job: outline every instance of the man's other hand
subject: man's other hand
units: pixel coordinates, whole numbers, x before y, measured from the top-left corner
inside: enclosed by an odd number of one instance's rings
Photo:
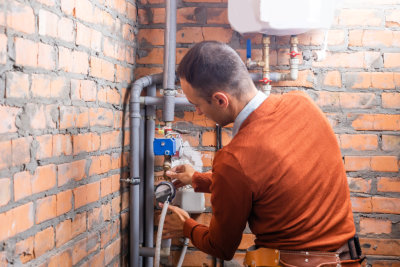
[[[168,208],[168,212],[165,219],[164,223],[163,232],[163,239],[184,237],[182,236],[184,236],[183,232],[184,222],[191,217],[189,215],[186,211],[175,206],[169,206]]]
[[[191,185],[192,183],[192,177],[195,171],[193,167],[191,165],[187,164],[185,165],[181,165],[177,166],[166,172],[166,175],[173,179],[176,179],[180,182],[174,182],[174,185],[178,188],[184,185]]]

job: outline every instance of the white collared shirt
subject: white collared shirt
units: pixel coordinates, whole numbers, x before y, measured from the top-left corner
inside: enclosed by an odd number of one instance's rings
[[[235,136],[239,130],[244,120],[255,110],[261,105],[268,96],[263,93],[264,92],[258,91],[257,93],[248,103],[242,110],[235,119],[232,131],[232,135]]]

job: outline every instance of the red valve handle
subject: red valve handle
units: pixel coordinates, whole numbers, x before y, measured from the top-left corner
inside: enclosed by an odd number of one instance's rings
[[[294,51],[290,51],[292,52],[288,53],[288,56],[289,54],[292,58],[302,54],[299,53]]]
[[[265,84],[269,84],[273,81],[267,78],[264,78],[261,80],[258,81],[261,82]]]

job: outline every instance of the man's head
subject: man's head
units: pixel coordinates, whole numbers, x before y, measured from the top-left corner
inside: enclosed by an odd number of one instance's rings
[[[235,97],[240,98],[240,96],[246,92],[253,83],[245,65],[237,53],[232,48],[225,44],[213,41],[206,41],[197,44],[189,50],[180,63],[178,69],[178,76],[182,79],[186,80],[199,94],[209,101],[213,93],[217,91],[224,91]]]
[[[233,121],[237,115],[248,101],[255,95],[256,89],[244,63],[236,52],[226,44],[211,41],[199,43],[189,50],[182,60],[178,68],[178,74],[181,80],[182,88],[190,102],[194,104],[199,114],[204,114],[211,119],[223,126]]]

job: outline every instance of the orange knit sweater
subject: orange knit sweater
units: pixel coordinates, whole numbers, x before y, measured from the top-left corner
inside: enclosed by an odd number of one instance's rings
[[[346,175],[340,152],[335,135],[324,115],[304,92],[293,92],[281,96],[271,95],[244,121],[239,131],[229,144],[217,153],[214,160],[212,174],[195,173],[193,177],[193,186],[197,192],[210,192],[213,213],[209,227],[198,223],[192,219],[185,220],[184,234],[191,239],[194,245],[202,251],[223,259],[231,259],[241,241],[243,231],[248,221],[251,230],[256,236],[255,244],[264,247],[292,250],[309,250],[332,251],[336,250],[355,234],[355,230]]]

